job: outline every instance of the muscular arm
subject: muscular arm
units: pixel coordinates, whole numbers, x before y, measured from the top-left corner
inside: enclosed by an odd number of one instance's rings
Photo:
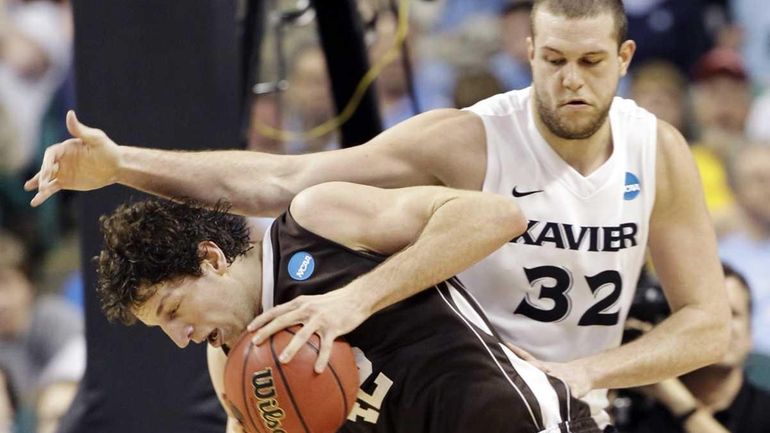
[[[504,196],[432,186],[388,190],[353,184],[335,182],[314,187],[302,192],[291,205],[292,214],[299,224],[320,235],[354,249],[371,251],[392,256],[373,270],[340,289],[315,297],[300,297],[288,303],[280,305],[259,317],[251,328],[256,328],[274,319],[257,333],[260,340],[278,330],[295,323],[303,323],[304,327],[286,349],[287,362],[301,344],[314,332],[319,333],[322,341],[322,350],[315,368],[321,370],[329,354],[323,347],[330,345],[334,338],[352,330],[372,314],[455,275],[494,251],[526,229],[526,220],[513,200]]]
[[[654,383],[666,378],[676,376],[719,360],[727,346],[729,335],[728,323],[730,315],[721,268],[717,254],[716,239],[705,205],[697,170],[684,138],[670,125],[660,122],[658,140],[656,200],[651,219],[649,245],[653,261],[672,311],[671,316],[642,337],[628,344],[593,356],[568,363],[568,367],[582,368],[587,372],[591,388],[620,388]]]
[[[234,212],[246,215],[265,216],[276,215],[284,210],[299,191],[316,184],[337,180],[387,187],[440,184],[461,188],[479,189],[483,180],[485,165],[485,137],[482,122],[476,115],[458,110],[438,110],[417,116],[382,133],[366,144],[348,149],[298,156],[275,155],[244,151],[179,152],[120,146],[111,141],[103,131],[85,126],[71,112],[67,117],[67,127],[74,138],[50,147],[46,152],[40,172],[24,186],[29,190],[39,189],[31,205],[36,206],[60,189],[89,190],[116,183],[164,197],[187,197],[211,204],[223,198],[232,203]]]

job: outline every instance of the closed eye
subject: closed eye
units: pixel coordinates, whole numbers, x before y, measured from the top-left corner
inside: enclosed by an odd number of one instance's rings
[[[593,66],[597,65],[602,62],[602,59],[598,59],[584,58],[586,59],[581,59],[581,63],[584,65],[589,66]]]

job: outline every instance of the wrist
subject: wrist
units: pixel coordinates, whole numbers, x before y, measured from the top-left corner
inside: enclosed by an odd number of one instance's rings
[[[357,287],[356,281],[355,281],[339,290],[341,295],[345,298],[353,301],[354,312],[363,317],[368,318],[378,310],[376,307],[378,299],[374,295],[376,291],[370,290],[364,290],[360,287]]]
[[[128,146],[123,146],[115,144],[115,153],[114,170],[109,180],[111,184],[130,184],[130,180],[132,177],[132,173],[135,172],[137,154],[142,149]]]

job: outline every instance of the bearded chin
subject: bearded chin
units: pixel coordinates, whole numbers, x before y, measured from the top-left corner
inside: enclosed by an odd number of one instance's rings
[[[560,117],[543,102],[537,92],[534,92],[537,112],[542,122],[551,133],[560,138],[571,140],[580,140],[590,138],[599,130],[606,120],[610,109],[610,105],[603,107],[600,113],[589,121],[585,126],[581,126],[574,124],[570,124],[564,119]]]

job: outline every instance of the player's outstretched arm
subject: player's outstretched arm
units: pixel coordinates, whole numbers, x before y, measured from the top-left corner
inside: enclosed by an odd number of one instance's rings
[[[456,110],[438,110],[417,116],[379,135],[367,144],[348,149],[298,156],[275,155],[246,151],[217,151],[195,152],[167,151],[118,145],[102,131],[85,125],[70,111],[67,116],[67,127],[73,138],[49,147],[46,151],[40,171],[24,185],[26,190],[38,190],[31,204],[37,206],[60,190],[91,190],[114,184],[121,184],[149,193],[166,197],[188,197],[210,205],[225,197],[232,205],[232,211],[244,215],[270,216],[281,213],[298,192],[312,185],[337,180],[389,187],[425,184],[446,184],[463,188],[478,188],[483,178],[484,154],[483,128],[479,119],[473,114]]]
[[[336,182],[316,186],[301,193],[292,203],[291,212],[298,223],[314,233],[354,249],[390,255],[389,259],[369,273],[361,276],[346,286],[323,295],[299,297],[263,313],[250,324],[249,330],[261,328],[254,339],[259,343],[279,330],[298,323],[304,325],[284,351],[281,361],[288,362],[297,350],[315,332],[321,337],[321,348],[315,368],[321,372],[328,361],[332,340],[351,331],[372,314],[455,275],[493,252],[526,230],[527,222],[512,198],[485,193],[430,186],[395,189],[385,189],[346,183]]]
[[[630,343],[585,359],[574,361],[571,366],[587,371],[591,388],[620,388],[650,384],[670,377],[677,376],[719,360],[728,346],[730,309],[726,297],[723,274],[717,253],[716,237],[706,207],[697,169],[683,137],[670,125],[660,121],[658,139],[656,200],[651,219],[649,245],[655,266],[673,314],[645,335]]]

